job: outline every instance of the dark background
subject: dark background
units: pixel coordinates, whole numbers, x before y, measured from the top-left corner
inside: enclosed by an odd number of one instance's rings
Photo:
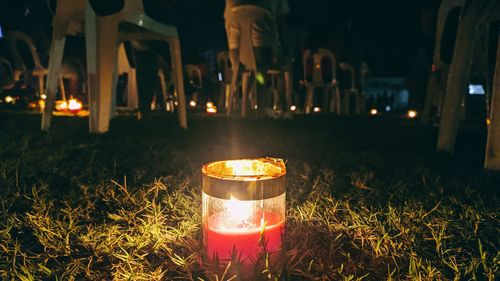
[[[306,36],[303,45],[307,47],[326,47],[334,50],[341,61],[346,61],[357,64],[366,59],[374,76],[408,76],[418,68],[429,68],[432,57],[434,25],[440,0],[340,0],[289,0],[291,9],[290,24],[291,30],[299,31]],[[226,48],[223,12],[225,0],[144,0],[146,12],[157,20],[178,26],[181,37],[184,57],[186,62],[196,62],[200,60],[202,52],[211,49],[220,50]],[[50,31],[52,14],[55,9],[56,0],[0,0],[0,24],[6,29],[19,29],[29,32],[35,22],[39,22]],[[121,0],[93,1],[99,4],[102,13],[110,13],[120,5]]]

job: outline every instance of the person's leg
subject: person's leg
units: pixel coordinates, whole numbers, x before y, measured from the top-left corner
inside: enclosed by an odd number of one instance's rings
[[[272,99],[271,94],[269,91],[269,86],[270,82],[267,74],[270,64],[271,66],[273,56],[271,48],[267,47],[255,47],[254,49],[256,62],[257,66],[257,70],[255,74],[255,78],[257,82],[257,91],[258,95],[257,99],[258,105],[258,109],[260,113],[264,113],[266,109],[272,109]]]

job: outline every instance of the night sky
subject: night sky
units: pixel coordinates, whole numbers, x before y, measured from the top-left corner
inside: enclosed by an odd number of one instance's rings
[[[308,35],[302,45],[309,47],[326,47],[335,51],[340,61],[346,61],[358,64],[365,59],[368,63],[374,76],[405,76],[410,74],[415,67],[426,68],[432,58],[433,38],[435,19],[440,0],[340,0],[289,0],[292,12],[290,22],[291,30],[299,30]],[[183,51],[186,62],[196,62],[202,59],[199,54],[208,49],[226,49],[226,43],[223,19],[224,0],[145,0],[146,12],[159,21],[176,25],[181,35]],[[45,26],[50,26],[51,9],[47,8],[47,1],[55,8],[55,0],[0,0],[0,22],[6,29],[13,28],[22,29],[33,20],[42,21]],[[26,16],[24,7],[30,7],[30,13]]]

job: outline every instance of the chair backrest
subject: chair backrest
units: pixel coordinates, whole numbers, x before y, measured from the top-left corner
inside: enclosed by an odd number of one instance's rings
[[[85,17],[85,2],[89,0],[57,0],[56,13],[53,20],[60,19],[72,21],[83,21]]]
[[[0,85],[0,86],[4,86],[5,83],[9,83],[13,81],[14,79],[14,71],[11,64],[10,63],[7,59],[0,57],[0,65],[2,65],[1,68],[8,73],[1,72],[0,75],[0,83],[3,85]]]
[[[194,84],[194,85],[199,87],[203,87],[202,71],[201,70],[198,66],[190,64],[188,64],[184,66],[190,80],[190,83]]]
[[[355,91],[356,87],[356,79],[355,81],[356,74],[355,69],[353,65],[348,63],[343,62],[339,64],[341,69],[344,71],[349,72],[350,72],[351,76],[350,75],[351,85],[350,89]]]
[[[144,7],[143,0],[125,0],[125,4],[123,8],[122,12],[126,13],[130,15],[135,14],[144,14]]]
[[[144,7],[143,0],[113,0],[116,7],[108,11],[108,9],[103,9],[98,5],[111,0],[101,1],[103,0],[82,0],[84,1],[89,1],[90,7],[100,16],[112,16],[120,14],[128,16],[139,16],[144,14]],[[64,0],[70,2],[72,0]],[[109,7],[109,2],[108,5]]]
[[[465,4],[465,0],[444,0],[441,4],[439,9],[436,26],[436,31],[435,46],[433,58],[435,67],[439,67],[445,63],[442,58],[442,49],[443,39],[446,23],[448,22],[451,12],[457,8],[463,8]]]
[[[257,65],[253,43],[253,30],[256,20],[259,19],[273,21],[272,16],[267,10],[256,6],[248,5],[242,5],[232,9],[233,18],[238,19],[240,27],[239,57],[240,63],[244,65],[248,70],[257,70]],[[253,17],[244,16],[249,14]],[[274,48],[276,46],[270,46]]]
[[[329,50],[320,48],[314,53],[310,50],[306,50],[303,55],[304,79],[307,83],[321,84],[326,83],[332,83],[336,82],[337,73],[336,72],[336,66],[337,62],[334,53]],[[313,70],[309,69],[312,62],[312,69]],[[331,76],[331,79],[330,79],[326,76]]]
[[[6,34],[6,40],[7,40],[12,57],[14,65],[14,69],[25,73],[25,75],[28,75],[28,65],[33,65],[34,68],[44,68],[41,64],[39,56],[36,48],[31,38],[27,34],[17,31],[8,31]],[[24,45],[28,49],[31,61],[32,62],[26,62],[27,57],[23,57],[21,47]]]

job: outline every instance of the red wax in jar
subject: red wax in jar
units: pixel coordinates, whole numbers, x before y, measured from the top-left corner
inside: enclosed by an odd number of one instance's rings
[[[208,219],[208,224],[205,231],[208,258],[212,259],[217,256],[220,261],[230,261],[234,250],[236,250],[237,256],[243,264],[250,264],[263,252],[263,245],[261,241],[261,235],[264,240],[265,250],[269,253],[275,253],[281,251],[282,238],[284,231],[284,219],[281,215],[271,212],[259,212],[250,219],[248,223],[244,222],[238,223],[228,223],[227,217],[220,213],[212,215]]]

